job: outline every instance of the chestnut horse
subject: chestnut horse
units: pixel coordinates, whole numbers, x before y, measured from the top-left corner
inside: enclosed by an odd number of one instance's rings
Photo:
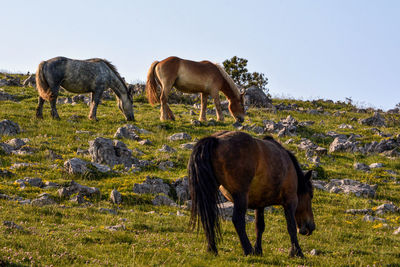
[[[238,122],[243,122],[245,113],[243,102],[243,96],[231,78],[222,67],[209,61],[204,61],[198,62],[181,59],[177,57],[168,57],[160,62],[156,61],[152,63],[147,76],[146,91],[147,97],[150,104],[161,103],[161,113],[160,120],[175,120],[174,116],[167,103],[169,93],[173,87],[182,92],[187,93],[201,93],[201,104],[200,121],[205,121],[206,117],[207,99],[210,94],[213,99],[217,113],[217,120],[223,121],[224,117],[222,112],[219,94],[220,89],[225,94],[228,99],[229,103],[228,107],[231,114]],[[159,94],[157,88],[161,86],[161,93]]]
[[[264,216],[264,207],[272,205],[282,205],[283,207],[291,242],[290,256],[304,257],[298,242],[296,224],[300,234],[310,235],[315,228],[311,202],[313,195],[313,188],[310,180],[311,170],[304,175],[295,156],[284,148],[271,137],[266,137],[262,140],[254,138],[248,134],[235,131],[231,132],[223,131],[202,139],[198,141],[193,150],[188,164],[189,184],[192,202],[191,213],[191,223],[194,227],[201,222],[208,242],[208,250],[217,254],[216,240],[221,237],[220,230],[218,203],[218,187],[224,196],[234,203],[234,207],[232,220],[240,240],[245,255],[252,254],[262,255],[262,235],[265,229]],[[255,209],[256,240],[254,250],[247,236],[245,226],[245,215],[247,208]]]
[[[134,121],[134,117],[132,96],[125,83],[114,66],[108,60],[96,58],[85,60],[76,60],[63,57],[57,57],[41,62],[36,73],[36,82],[39,95],[38,104],[36,111],[36,118],[43,118],[43,105],[45,100],[49,101],[51,105],[51,114],[54,119],[60,119],[56,107],[56,102],[60,87],[68,91],[75,93],[91,93],[90,110],[89,119],[97,120],[96,116],[97,108],[105,89],[111,88],[117,97],[118,106],[128,121]]]

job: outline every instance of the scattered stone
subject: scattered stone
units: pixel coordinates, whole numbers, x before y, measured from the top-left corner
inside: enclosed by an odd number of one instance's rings
[[[175,149],[165,144],[164,144],[161,149],[158,149],[159,152],[171,153],[175,153],[176,151]]]
[[[12,153],[13,149],[13,147],[5,143],[0,143],[0,152],[1,152],[8,155]]]
[[[377,112],[375,112],[373,116],[368,118],[362,119],[359,120],[359,123],[363,125],[374,126],[378,127],[385,126],[385,119]]]
[[[233,126],[233,127],[237,129],[241,128],[242,127],[244,126],[239,122],[237,121],[231,125]]]
[[[136,160],[132,157],[132,151],[122,142],[118,140],[113,140],[99,137],[94,140],[89,141],[89,152],[92,158],[92,162],[108,165],[112,167],[115,165],[122,164],[126,166],[126,167],[130,167]]]
[[[186,133],[182,132],[181,133],[177,133],[172,135],[169,137],[168,138],[169,141],[187,140],[191,140],[192,139],[190,135]]]
[[[328,182],[323,181],[319,180],[313,180],[313,184],[315,188],[333,193],[338,193],[353,194],[358,197],[375,197],[376,193],[377,185],[370,185],[359,182],[354,180],[348,179],[343,179],[341,180],[337,179],[333,179]]]
[[[72,202],[74,202],[78,204],[82,204],[88,202],[84,199],[84,195],[80,193],[76,194],[78,195],[73,196],[70,200]]]
[[[87,164],[89,163],[79,158],[73,158],[64,162],[64,167],[66,171],[70,174],[83,174],[88,171]]]
[[[344,138],[340,136],[337,136],[331,144],[329,148],[329,152],[331,153],[336,152],[353,152],[357,150],[357,146],[358,142],[354,142],[351,137],[347,139],[346,137]]]
[[[159,194],[153,199],[152,204],[156,206],[163,206],[161,205],[168,206],[177,206],[177,204],[175,202],[165,195],[161,194]]]
[[[31,205],[38,206],[53,205],[57,203],[52,199],[51,199],[47,193],[43,193],[39,198],[34,199],[31,201]]]
[[[174,166],[173,162],[169,161],[163,161],[159,163],[158,168],[164,171],[167,171],[169,169],[174,167]]]
[[[371,168],[367,165],[363,163],[360,163],[356,162],[356,164],[355,162],[353,166],[355,170],[369,171],[370,169]]]
[[[57,154],[52,150],[47,150],[46,153],[46,157],[53,161],[58,159],[61,160],[62,160],[62,156]]]
[[[7,228],[14,229],[23,230],[23,227],[11,221],[3,221],[3,225],[7,227]]]
[[[114,204],[118,204],[122,203],[122,196],[120,192],[119,192],[115,189],[113,189],[110,194],[110,199]]]
[[[186,175],[185,177],[178,179],[174,182],[173,181],[172,185],[175,189],[178,201],[180,202],[184,202],[190,199],[189,184],[188,178]]]
[[[47,181],[43,183],[43,188],[48,189],[52,188],[56,188],[60,187],[60,185],[56,183]]]
[[[10,101],[17,102],[15,96],[12,95],[2,91],[0,91],[0,101]]]
[[[346,213],[355,215],[358,214],[371,214],[373,213],[372,209],[349,209],[344,212]]]
[[[314,256],[322,254],[320,253],[322,252],[316,249],[312,249],[310,252],[310,255]]]
[[[42,187],[43,185],[42,179],[40,178],[31,178],[27,177],[23,179],[19,179],[14,182],[15,183],[20,184],[21,188],[25,188],[28,183],[31,186],[38,187]]]
[[[191,119],[190,123],[195,126],[201,126],[201,122],[195,119]]]
[[[12,169],[18,169],[23,168],[32,167],[38,164],[34,163],[15,163],[9,168]]]
[[[318,146],[308,139],[303,138],[298,146],[299,149],[302,150],[315,150]]]
[[[354,127],[352,125],[348,124],[342,124],[337,128],[342,129],[354,129]]]
[[[188,150],[192,150],[193,149],[195,144],[197,143],[195,142],[192,142],[188,143],[182,144],[181,143],[180,148]]]
[[[399,208],[392,203],[385,203],[381,205],[375,208],[374,207],[375,213],[376,214],[378,215],[388,213],[393,213],[400,212],[400,208]]]
[[[147,177],[145,181],[141,184],[134,184],[133,191],[134,193],[141,194],[159,194],[164,193],[162,194],[168,195],[170,191],[170,185],[165,183],[164,182],[163,180],[159,178],[155,178]]]
[[[124,126],[117,129],[116,133],[114,134],[114,138],[124,138],[132,140],[140,141],[141,139],[136,133],[135,131],[139,128],[133,125],[128,124]]]
[[[370,222],[378,221],[385,222],[386,222],[386,220],[382,218],[376,217],[366,214],[363,218],[363,221]]]
[[[250,106],[268,108],[274,108],[274,107],[270,98],[265,94],[263,90],[257,87],[253,86],[251,86],[245,90],[244,98],[244,102],[245,106]]]
[[[5,143],[11,146],[13,150],[17,150],[24,146],[25,145],[27,144],[21,139],[17,138],[14,138],[10,140]]]
[[[25,146],[19,149],[20,150],[15,150],[11,151],[12,154],[19,155],[30,155],[34,154],[37,150],[33,148],[28,146]]]
[[[91,196],[100,195],[100,191],[98,188],[94,187],[90,187],[82,185],[79,184],[74,181],[71,181],[69,186],[68,187],[64,187],[58,190],[58,193],[61,198],[69,197],[70,196],[78,193],[79,195],[91,197]]]
[[[110,226],[106,226],[105,229],[110,231],[114,231],[125,230],[126,228],[124,224],[117,224],[119,225]]]
[[[373,169],[385,167],[384,166],[382,163],[373,163],[369,165],[369,168]]]
[[[152,142],[150,140],[146,139],[139,141],[139,144],[144,145],[152,145]]]
[[[76,154],[79,155],[83,155],[81,156],[85,155],[89,155],[89,153],[88,149],[85,149],[77,148],[77,150]]]
[[[12,121],[5,119],[1,121],[0,122],[0,136],[5,135],[15,135],[20,133],[21,131],[21,130],[18,124]]]
[[[36,85],[36,83],[35,74],[32,74],[28,76],[28,78],[23,81],[22,85],[25,87],[29,86],[30,87],[35,87]]]

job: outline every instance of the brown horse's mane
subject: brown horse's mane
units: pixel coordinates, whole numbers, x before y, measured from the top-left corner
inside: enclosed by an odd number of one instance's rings
[[[268,141],[269,141],[277,145],[281,148],[285,150],[288,154],[296,170],[296,171],[298,178],[298,186],[297,191],[298,195],[308,193],[310,193],[312,198],[313,194],[313,191],[312,184],[310,180],[306,180],[305,176],[303,172],[297,159],[292,152],[283,147],[282,144],[277,141],[271,136],[266,136],[262,139]]]
[[[228,84],[235,96],[238,98],[240,97],[240,92],[238,88],[233,80],[224,69],[220,64],[216,63],[215,64],[216,66]]]
[[[129,89],[127,87],[125,82],[120,75],[116,67],[109,61],[105,59],[97,58],[91,58],[84,61],[93,62],[104,62],[113,72],[118,78],[126,90],[127,93],[129,98],[131,98],[131,95]]]

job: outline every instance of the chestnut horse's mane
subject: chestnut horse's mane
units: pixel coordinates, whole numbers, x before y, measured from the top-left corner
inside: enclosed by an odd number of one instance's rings
[[[216,63],[214,63],[217,67],[220,72],[229,85],[232,91],[238,99],[240,96],[240,92],[237,86],[233,80],[228,74],[225,70],[220,64]]]
[[[298,178],[298,194],[310,193],[312,197],[313,191],[312,184],[310,180],[306,180],[303,172],[297,159],[292,152],[283,147],[282,144],[277,141],[271,136],[266,136],[262,139],[265,140],[270,141],[276,144],[287,152],[295,168]]]

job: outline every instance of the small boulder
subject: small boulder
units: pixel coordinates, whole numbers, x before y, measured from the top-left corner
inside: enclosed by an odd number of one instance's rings
[[[15,135],[20,133],[21,131],[21,130],[18,124],[12,121],[5,119],[1,121],[0,122],[0,136],[5,135]]]
[[[165,195],[161,194],[159,194],[153,199],[152,204],[156,206],[177,206],[177,204],[175,202]]]
[[[110,194],[110,199],[114,204],[118,204],[122,203],[122,196],[120,192],[119,192],[115,189],[113,189]]]
[[[182,132],[181,133],[177,133],[172,135],[169,137],[168,138],[169,141],[173,141],[186,140],[190,140],[192,139],[190,135],[186,133]]]

